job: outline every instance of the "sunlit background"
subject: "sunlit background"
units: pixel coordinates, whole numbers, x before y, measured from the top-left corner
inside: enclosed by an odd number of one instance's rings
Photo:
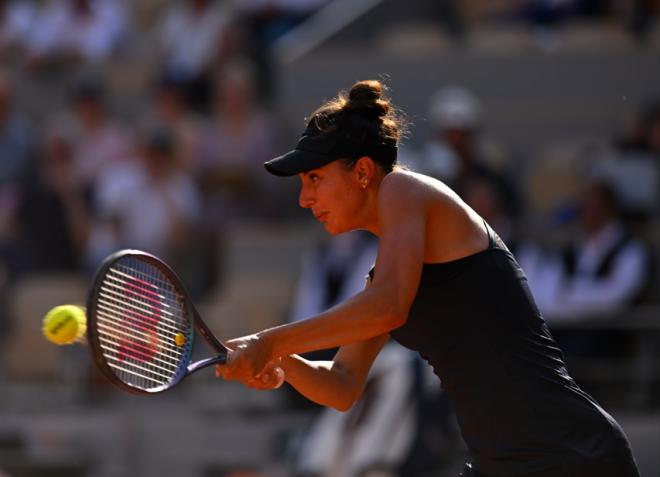
[[[373,238],[356,233],[332,239],[297,204],[297,179],[276,179],[264,173],[263,162],[293,147],[309,113],[359,79],[381,79],[411,126],[398,157],[404,165],[446,181],[499,232],[525,268],[532,289],[578,383],[615,416],[629,436],[643,477],[660,475],[660,1],[651,0],[0,0],[0,477],[98,476],[295,477],[456,476],[466,456],[447,398],[419,358],[392,344],[377,361],[363,400],[343,415],[306,402],[287,387],[263,393],[216,380],[211,369],[196,375],[168,393],[152,397],[131,396],[109,386],[97,372],[84,345],[53,346],[41,334],[41,318],[52,305],[84,302],[92,274],[104,256],[121,248],[139,248],[161,256],[181,275],[206,321],[223,340],[308,316],[359,290],[376,253]]]

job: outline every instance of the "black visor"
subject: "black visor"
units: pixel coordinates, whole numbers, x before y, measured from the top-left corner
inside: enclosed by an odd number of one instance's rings
[[[290,176],[309,171],[323,166],[337,159],[361,157],[361,156],[380,157],[394,161],[396,158],[397,150],[396,146],[373,142],[365,139],[357,140],[336,127],[321,130],[311,121],[299,140],[295,149],[264,164],[265,168],[271,173],[277,176]]]

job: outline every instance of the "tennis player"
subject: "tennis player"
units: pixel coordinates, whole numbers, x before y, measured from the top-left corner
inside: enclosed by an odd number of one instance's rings
[[[509,250],[487,223],[441,181],[397,167],[397,148],[404,128],[379,81],[363,81],[314,112],[295,150],[264,164],[269,172],[279,176],[298,176],[301,181],[299,205],[309,209],[332,235],[363,228],[379,237],[379,253],[365,290],[325,312],[303,321],[280,326],[229,342],[233,350],[227,365],[217,367],[217,375],[258,388],[273,387],[265,377],[274,365],[283,367],[287,381],[310,400],[345,411],[360,397],[370,367],[389,336],[418,353],[431,364],[453,403],[460,428],[471,457],[461,476],[630,477],[639,475],[626,437],[617,422],[574,382],[527,286],[526,277]],[[340,346],[333,362],[311,362],[296,355],[300,353]]]

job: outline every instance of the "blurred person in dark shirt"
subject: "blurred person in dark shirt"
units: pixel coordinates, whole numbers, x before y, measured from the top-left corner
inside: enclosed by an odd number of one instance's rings
[[[185,89],[187,98],[195,108],[205,112],[212,92],[213,71],[235,53],[236,47],[233,14],[230,2],[215,0],[185,0],[173,3],[165,10],[156,27],[155,36],[162,66],[165,74],[178,79]]]
[[[0,287],[3,279],[15,274],[20,261],[9,252],[18,235],[16,220],[21,196],[21,184],[27,171],[32,167],[35,159],[36,150],[34,132],[30,122],[19,112],[14,103],[15,89],[15,79],[12,72],[0,67],[0,247],[2,254],[0,261]]]
[[[601,177],[610,184],[617,196],[622,217],[628,223],[642,229],[651,221],[659,217],[660,206],[660,101],[646,103],[626,116],[622,129],[612,145],[594,154],[588,172],[595,177]]]
[[[209,212],[217,222],[239,218],[265,216],[270,208],[277,208],[267,194],[277,188],[264,186],[272,179],[263,175],[263,163],[274,154],[276,131],[274,120],[269,110],[260,104],[256,95],[255,70],[249,61],[237,61],[220,70],[214,82],[213,114],[202,134],[195,156],[194,170],[201,184]]]
[[[579,323],[588,320],[608,320],[643,302],[649,289],[653,272],[650,248],[629,230],[623,221],[618,206],[618,199],[614,190],[609,184],[601,179],[591,179],[584,183],[578,202],[577,229],[572,240],[556,250],[553,258],[546,260],[544,268],[537,271],[529,277],[531,287],[554,335],[570,362],[571,356],[621,356],[631,352],[632,338],[630,334],[622,330],[562,329],[562,323]]]
[[[101,78],[97,74],[84,71],[74,78],[70,91],[69,104],[67,110],[54,112],[46,119],[46,129],[55,129],[68,135],[72,150],[75,177],[86,187],[94,188],[96,182],[105,169],[118,165],[132,155],[135,147],[133,138],[128,129],[115,118],[109,108],[109,100],[105,86]]]
[[[7,259],[10,264],[13,277],[19,277],[27,273],[61,271],[75,271],[79,269],[81,254],[87,240],[89,221],[89,203],[87,191],[75,177],[71,145],[65,135],[51,133],[44,138],[38,161],[26,174],[21,182],[18,204],[15,212],[16,233],[13,240],[9,246]]]
[[[21,170],[28,164],[34,151],[34,134],[29,120],[14,105],[15,89],[15,78],[13,72],[0,67],[0,188],[6,182],[19,175]]]
[[[175,75],[164,73],[157,79],[152,92],[149,110],[144,121],[144,128],[157,124],[167,128],[172,132],[176,149],[175,156],[182,167],[189,171],[193,170],[195,159],[195,149],[200,141],[200,137],[206,124],[205,118],[191,107],[186,97],[185,83]]]
[[[518,195],[513,182],[506,174],[508,165],[506,156],[496,144],[484,136],[483,125],[483,106],[475,94],[467,88],[460,86],[448,86],[440,89],[433,94],[429,102],[429,119],[431,127],[431,134],[419,156],[424,160],[413,161],[413,167],[421,172],[440,179],[462,196],[475,179],[488,183],[495,188],[505,214],[516,216],[519,210]]]

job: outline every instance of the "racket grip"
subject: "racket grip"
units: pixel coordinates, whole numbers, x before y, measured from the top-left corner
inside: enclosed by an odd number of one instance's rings
[[[206,367],[218,364],[225,364],[227,359],[227,355],[223,353],[213,357],[201,360],[191,364],[187,368],[187,375],[195,372]]]

